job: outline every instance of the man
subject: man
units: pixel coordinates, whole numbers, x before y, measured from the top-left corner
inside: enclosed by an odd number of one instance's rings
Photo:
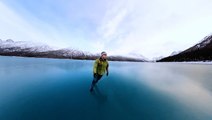
[[[106,75],[108,76],[109,75],[109,71],[108,70],[109,64],[107,60],[107,54],[106,52],[102,52],[101,55],[101,57],[95,60],[94,66],[93,69],[93,76],[94,76],[91,86],[90,91],[92,92],[94,87],[96,84],[102,77],[105,73],[106,71],[107,73]]]

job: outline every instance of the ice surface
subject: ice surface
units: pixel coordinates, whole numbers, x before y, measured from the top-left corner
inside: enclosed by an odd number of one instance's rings
[[[208,65],[194,64],[164,63],[110,62],[110,73],[108,77],[104,76],[103,77],[96,87],[93,93],[88,92],[92,79],[92,69],[93,61],[52,59],[34,58],[10,57],[0,57],[0,120],[211,120],[212,118],[212,66]]]

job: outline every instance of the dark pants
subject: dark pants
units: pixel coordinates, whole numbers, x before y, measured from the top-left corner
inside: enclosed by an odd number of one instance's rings
[[[98,81],[102,78],[102,75],[96,74],[93,79],[91,87],[92,90],[93,88]]]

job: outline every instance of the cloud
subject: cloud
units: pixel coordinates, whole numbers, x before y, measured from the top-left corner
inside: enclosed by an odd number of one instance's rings
[[[1,39],[12,38],[19,40],[28,40],[44,42],[54,46],[65,47],[71,47],[96,53],[97,52],[106,51],[110,54],[126,54],[136,52],[150,58],[150,59],[157,56],[166,56],[170,54],[174,51],[181,51],[191,46],[199,41],[207,35],[211,33],[212,22],[212,18],[210,14],[212,1],[206,0],[189,0],[185,1],[181,0],[153,0],[149,1],[137,0],[125,0],[107,1],[105,0],[101,1],[93,0],[89,2],[81,0],[79,1],[68,1],[64,0],[62,1],[48,1],[43,4],[37,9],[38,2],[34,1],[19,3],[17,2],[15,7],[10,4],[5,4],[0,1],[0,12],[3,16],[0,16],[0,23],[1,27],[0,29]],[[40,12],[45,10],[45,13]],[[52,9],[56,7],[58,9]]]
[[[40,42],[48,44],[54,46],[64,48],[62,47],[67,47],[72,46],[75,48],[79,48],[80,45],[83,41],[81,37],[79,37],[80,31],[80,30],[76,31],[75,33],[73,32],[70,33],[62,22],[61,21],[59,26],[50,21],[48,22],[40,18],[38,18],[36,13],[33,14],[29,11],[20,5],[19,4],[14,8],[2,2],[0,2],[0,14],[2,14],[2,16],[0,16],[0,27],[1,25],[0,31],[0,35],[1,39],[13,39],[16,41],[29,41]],[[75,38],[80,40],[76,42]],[[46,10],[46,14],[48,14],[47,12]],[[59,16],[54,16],[57,17]]]
[[[212,3],[207,0],[203,1],[197,0],[192,0],[187,1],[179,0],[174,1],[164,0],[158,1],[154,0],[150,1],[143,1],[135,0],[129,1],[125,0],[123,1],[119,1],[113,2],[111,6],[108,7],[105,16],[101,25],[97,32],[100,34],[98,39],[104,44],[104,48],[109,51],[113,54],[126,54],[135,51],[148,57],[148,58],[152,58],[156,56],[166,56],[170,54],[174,51],[180,51],[185,49],[193,45],[204,37],[210,33],[211,24],[212,17],[210,17],[210,13],[211,9],[207,3]]]
[[[52,40],[54,40],[45,35],[45,33],[42,33],[42,29],[41,29],[38,27],[36,27],[37,24],[45,26],[46,25],[32,16],[30,16],[31,18],[31,20],[37,21],[36,24],[36,25],[32,24],[23,17],[17,13],[12,9],[7,6],[1,2],[0,3],[0,14],[1,14],[0,18],[0,22],[1,30],[0,28],[1,38],[3,39],[7,39],[11,38],[16,40],[25,41],[30,41],[45,42],[51,39]]]

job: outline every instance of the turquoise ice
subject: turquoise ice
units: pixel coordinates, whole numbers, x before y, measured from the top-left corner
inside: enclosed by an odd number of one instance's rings
[[[210,65],[171,63],[147,63],[125,62],[110,62],[110,76],[104,76],[99,82],[93,93],[89,93],[89,88],[92,81],[92,67],[94,61],[82,60],[71,60],[57,59],[35,58],[8,57],[1,56],[0,59],[0,120],[80,120],[78,119],[87,120],[151,120],[212,120],[212,66]]]

